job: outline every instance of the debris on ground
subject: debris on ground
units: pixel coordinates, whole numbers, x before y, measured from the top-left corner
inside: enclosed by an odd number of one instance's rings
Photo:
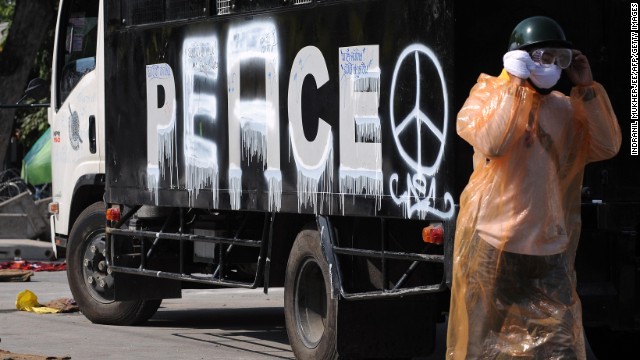
[[[34,275],[34,271],[30,270],[12,269],[0,269],[0,282],[26,282],[30,281],[30,278]]]
[[[79,308],[77,304],[74,299],[64,298],[60,298],[51,301],[45,304],[46,307],[51,308],[57,309],[61,313],[79,312]]]
[[[72,358],[68,356],[61,357],[51,356],[34,355],[28,354],[17,354],[7,351],[0,349],[0,359],[5,360],[69,360]]]
[[[16,300],[16,307],[18,310],[44,314],[71,312],[79,311],[79,308],[73,299],[62,298],[51,301],[44,305],[40,304],[36,294],[29,290],[24,290],[17,295]]]
[[[48,262],[38,261],[14,260],[12,261],[0,263],[0,269],[28,270],[37,271],[66,271],[66,262]]]
[[[0,263],[0,282],[28,282],[35,272],[42,271],[66,271],[66,262],[52,262],[32,261],[20,260],[18,261],[14,260],[12,261],[4,262]]]

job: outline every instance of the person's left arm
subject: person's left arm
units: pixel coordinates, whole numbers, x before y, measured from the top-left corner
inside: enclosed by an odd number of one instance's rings
[[[608,159],[616,155],[620,149],[621,141],[621,133],[619,125],[605,89],[598,83],[593,80],[589,62],[585,55],[575,49],[571,66],[564,71],[575,85],[570,96],[575,116],[580,119],[584,119],[588,130],[589,153],[586,160],[590,162]]]

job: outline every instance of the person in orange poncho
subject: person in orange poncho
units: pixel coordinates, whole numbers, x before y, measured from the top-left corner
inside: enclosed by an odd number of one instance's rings
[[[457,117],[457,133],[474,147],[474,170],[461,196],[456,231],[446,359],[586,359],[581,316],[581,306],[576,290],[574,260],[581,229],[580,201],[584,167],[588,163],[616,156],[621,143],[620,129],[606,92],[602,86],[593,80],[587,56],[572,48],[559,24],[547,17],[533,17],[524,20],[516,26],[511,36],[509,48],[503,59],[505,71],[498,77],[481,74]],[[552,90],[563,72],[574,84],[570,96]]]

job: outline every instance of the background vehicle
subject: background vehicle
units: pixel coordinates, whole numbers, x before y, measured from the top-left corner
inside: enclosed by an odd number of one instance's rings
[[[84,314],[95,323],[138,324],[152,316],[163,298],[179,297],[181,288],[189,286],[285,287],[285,314],[292,348],[299,359],[344,356],[409,357],[432,352],[435,324],[448,304],[447,287],[458,196],[471,171],[471,149],[454,135],[455,114],[480,72],[498,73],[510,30],[518,20],[537,12],[554,17],[567,29],[567,36],[590,56],[596,77],[609,90],[612,100],[629,98],[618,84],[628,80],[623,70],[610,66],[626,56],[627,42],[618,45],[619,19],[626,19],[628,3],[538,2],[534,5],[501,1],[490,4],[416,0],[220,1],[67,0],[60,3],[50,113],[53,141],[53,231],[58,244],[67,246],[70,287]],[[591,166],[585,179],[584,232],[578,263],[586,319],[611,328],[638,329],[638,175],[622,174],[633,161],[626,142],[618,158]],[[623,100],[613,103],[621,122],[630,117]],[[623,125],[623,138],[629,139],[629,127]]]

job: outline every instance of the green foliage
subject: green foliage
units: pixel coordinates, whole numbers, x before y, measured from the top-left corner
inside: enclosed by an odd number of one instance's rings
[[[47,108],[39,108],[38,110],[27,113],[20,120],[20,127],[18,139],[23,146],[28,150],[48,128],[47,117]]]
[[[37,110],[30,109],[16,112],[16,126],[18,130],[18,139],[25,149],[29,149],[38,138],[46,131],[49,126],[47,116],[47,108],[40,108]],[[51,79],[51,70],[53,55],[53,50],[55,31],[55,24],[53,21],[46,35],[36,56],[33,60],[33,67],[29,79],[30,80],[37,77],[41,78],[49,82]],[[15,4],[15,0],[0,0],[0,9],[3,3],[9,2]],[[44,102],[50,102],[48,98],[43,99],[34,99],[37,103]],[[58,0],[54,0],[57,4]]]
[[[0,0],[0,22],[10,22],[12,18],[13,14],[13,11],[15,7],[15,0]]]
[[[17,123],[19,130],[18,141],[28,150],[33,144],[49,126],[47,119],[47,108],[39,108],[37,111],[29,110],[16,113]],[[39,50],[34,61],[31,78],[39,77],[47,81],[51,80],[51,69],[53,49],[53,44],[55,29],[50,29]],[[38,102],[49,102],[48,98],[43,99],[34,99]]]
[[[5,42],[8,35],[9,28],[13,17],[13,13],[15,6],[15,0],[0,0],[0,52],[1,54]]]

